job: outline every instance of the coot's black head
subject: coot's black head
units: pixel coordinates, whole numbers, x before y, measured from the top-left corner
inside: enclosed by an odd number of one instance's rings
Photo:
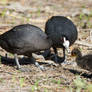
[[[71,53],[72,56],[81,57],[82,56],[81,52],[79,48],[74,48]]]
[[[61,38],[61,42],[63,46],[67,51],[68,52],[70,52],[69,45],[70,47],[70,42],[67,38],[66,36],[62,36]]]

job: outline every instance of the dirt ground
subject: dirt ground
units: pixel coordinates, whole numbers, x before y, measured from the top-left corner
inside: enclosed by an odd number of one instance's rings
[[[72,20],[76,26],[78,30],[78,38],[75,44],[70,47],[71,51],[74,47],[80,47],[81,49],[82,54],[85,55],[89,53],[91,54],[92,52],[92,40],[91,36],[92,26],[92,1],[90,0],[19,0],[21,1],[15,0],[1,0],[0,3],[0,34],[1,34],[9,30],[10,29],[14,26],[21,24],[29,23],[37,26],[44,30],[45,24],[45,23],[49,17],[56,15],[60,15],[65,16]],[[0,61],[0,92],[92,92],[92,90],[90,91],[92,88],[88,89],[85,89],[86,86],[92,84],[92,74],[89,72],[77,66],[73,66],[69,65],[65,66],[57,65],[59,64],[54,63],[54,61],[49,58],[50,59],[46,60],[42,57],[38,56],[38,58],[36,59],[39,63],[47,68],[45,71],[42,71],[34,65],[29,62],[25,61],[27,60],[26,58],[23,62],[21,58],[20,59],[21,66],[27,68],[31,69],[31,71],[29,72],[22,72],[16,69],[16,66],[14,62],[13,55],[9,53],[8,59],[12,59],[11,62],[8,62],[4,57],[7,52],[1,48],[0,49],[0,56],[1,54]],[[78,84],[84,83],[85,84],[82,89],[80,86],[80,91],[76,90],[78,89],[78,86],[76,86],[76,80]],[[58,52],[60,57],[62,57],[62,49],[58,48]],[[68,56],[68,61],[74,61],[74,58],[69,55]]]

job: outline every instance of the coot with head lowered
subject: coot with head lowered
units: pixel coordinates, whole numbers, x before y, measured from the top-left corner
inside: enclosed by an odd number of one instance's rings
[[[21,69],[18,59],[17,55],[24,55],[30,57],[32,59],[33,59],[32,57],[32,53],[35,52],[42,51],[40,50],[45,50],[50,48],[52,43],[51,41],[47,36],[40,28],[30,24],[22,24],[24,25],[19,25],[14,27],[10,30],[1,35],[0,36],[0,46],[7,51],[13,54],[14,54],[16,63],[19,70],[20,69]],[[42,69],[42,68],[34,59],[34,63]]]
[[[52,45],[52,46],[54,50],[55,54],[59,54],[57,52],[57,48],[63,48],[64,58],[64,62],[66,62],[65,48],[68,52],[69,50],[69,46],[71,46],[77,39],[78,34],[77,29],[73,22],[69,19],[63,16],[52,16],[51,18],[47,20],[45,27],[45,33],[49,36],[47,37],[51,39],[53,44]],[[57,58],[54,59],[57,61]]]

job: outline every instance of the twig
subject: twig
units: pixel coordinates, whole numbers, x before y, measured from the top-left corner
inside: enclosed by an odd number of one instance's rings
[[[84,45],[82,46],[92,47],[92,44],[82,41],[76,41],[75,44]]]

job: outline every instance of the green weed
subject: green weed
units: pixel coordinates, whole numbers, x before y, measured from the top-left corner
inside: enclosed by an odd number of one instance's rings
[[[7,10],[8,9],[4,9],[1,13],[1,17],[5,17]]]
[[[39,80],[38,80],[34,83],[35,84],[31,86],[31,88],[32,92],[33,92],[38,89],[39,89],[38,85],[39,87]]]
[[[20,78],[19,83],[20,81],[20,87],[23,87],[25,79],[24,78]]]

